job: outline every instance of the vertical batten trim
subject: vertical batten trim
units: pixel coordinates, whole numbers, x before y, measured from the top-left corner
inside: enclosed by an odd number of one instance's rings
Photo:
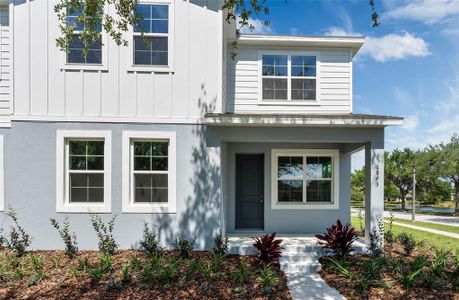
[[[84,70],[80,70],[81,78],[81,89],[82,87],[81,96],[81,116],[84,116],[85,114],[85,95],[84,91],[85,89],[85,75],[83,71]]]
[[[101,70],[98,71],[99,77],[99,111],[98,116],[102,116],[102,103],[103,99],[102,95],[103,91],[103,87],[102,74]]]
[[[31,115],[31,106],[32,102],[31,95],[31,84],[32,80],[31,75],[31,36],[30,31],[31,33],[31,7],[30,0],[27,0],[28,18],[28,27],[27,25],[28,31],[27,33],[28,37],[28,44],[27,48],[28,54],[28,101],[28,114]]]
[[[49,115],[49,106],[50,108],[49,101],[49,49],[50,45],[49,32],[49,15],[50,11],[49,6],[49,0],[47,0],[46,3],[47,12],[46,17],[46,29],[47,27],[46,34],[46,40],[47,44],[46,51],[46,114]]]
[[[155,93],[156,91],[155,84],[156,82],[155,73],[152,73],[151,75],[152,85],[151,83],[152,89],[152,115],[153,117],[157,115],[155,115],[156,109],[155,103],[156,99]]]

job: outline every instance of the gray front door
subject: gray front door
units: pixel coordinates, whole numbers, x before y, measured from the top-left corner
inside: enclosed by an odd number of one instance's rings
[[[263,182],[264,174],[263,170],[264,160],[264,154],[236,154],[236,229],[252,229],[259,230],[264,228],[264,186]]]

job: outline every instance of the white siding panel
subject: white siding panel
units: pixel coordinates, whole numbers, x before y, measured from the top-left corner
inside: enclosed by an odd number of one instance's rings
[[[65,67],[65,55],[56,46],[55,40],[60,35],[57,18],[53,9],[58,0],[14,0],[14,35],[21,38],[15,39],[15,100],[15,117],[41,116],[45,119],[55,119],[74,116],[91,118],[100,117],[102,122],[105,118],[127,117],[141,122],[150,121],[160,118],[199,120],[205,111],[204,107],[212,111],[216,109],[221,110],[221,99],[222,57],[216,53],[222,50],[222,32],[221,3],[209,0],[185,1],[178,0],[172,1],[171,11],[174,15],[174,29],[170,36],[173,44],[173,64],[170,71],[162,72],[132,70],[132,63],[129,59],[132,48],[117,45],[109,38],[107,45],[106,66],[96,71],[81,66],[75,71]],[[11,55],[5,37],[10,35],[5,29],[0,35],[2,39],[0,63],[2,67],[0,89],[9,78],[10,74],[8,60]],[[7,102],[0,99],[0,115]],[[128,41],[132,43],[131,35],[126,33]],[[0,98],[4,93],[0,90]],[[113,6],[108,11],[113,12]]]
[[[47,98],[47,77],[48,43],[47,14],[48,9],[47,4],[48,1],[30,1],[30,18],[29,22],[30,30],[30,36],[34,42],[30,44],[30,96],[30,115],[46,115],[48,111]]]
[[[83,115],[88,116],[100,116],[101,109],[100,104],[101,106],[100,96],[101,98],[101,75],[99,71],[95,71],[93,72],[83,72],[83,106],[84,110],[83,111]]]
[[[83,116],[83,80],[84,72],[80,71],[72,71],[70,72],[66,72],[65,80],[66,92],[65,96],[66,102],[66,115],[71,116]]]
[[[319,52],[318,60],[318,89],[319,101],[313,105],[264,105],[259,103],[259,78],[258,49],[246,48],[237,49],[237,55],[234,61],[228,58],[228,98],[234,100],[234,112],[269,113],[277,112],[296,113],[343,113],[351,111],[351,103],[352,99],[351,90],[351,73],[350,56],[348,50],[335,50],[331,51],[314,49],[304,49]],[[270,52],[275,49],[269,48]],[[280,51],[289,49],[279,49]],[[233,110],[229,107],[229,111]]]
[[[11,113],[12,98],[11,97],[11,38],[10,25],[9,18],[8,7],[0,7],[0,54],[1,64],[0,68],[1,72],[0,77],[0,118],[2,121],[6,119],[8,120]]]
[[[137,98],[137,116],[144,117],[148,117],[154,115],[154,94],[155,86],[154,88],[155,78],[155,74],[145,73],[137,73],[136,78],[137,76],[137,89],[138,93]]]

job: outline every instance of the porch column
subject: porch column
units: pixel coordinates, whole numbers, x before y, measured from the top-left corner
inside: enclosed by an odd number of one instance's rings
[[[378,226],[378,220],[382,220],[384,211],[384,142],[382,137],[382,141],[370,142],[365,144],[365,238],[367,243],[369,243],[370,233],[379,233]],[[382,236],[378,237],[382,244],[384,240]]]

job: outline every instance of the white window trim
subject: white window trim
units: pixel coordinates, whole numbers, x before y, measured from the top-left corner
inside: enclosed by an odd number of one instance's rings
[[[3,141],[4,141],[3,135],[0,135],[0,211],[5,211],[5,207],[4,188],[4,145]]]
[[[122,211],[125,213],[176,213],[176,132],[160,131],[123,131],[122,146]],[[131,158],[131,139],[164,140],[169,140],[168,165],[168,203],[134,203],[133,198],[133,190]]]
[[[339,209],[339,150],[333,149],[272,149],[271,154],[271,208],[274,209]],[[282,203],[278,202],[278,187],[277,183],[278,163],[278,156],[332,156],[332,168],[333,172],[332,177],[332,203],[326,203],[320,202],[316,203],[309,202],[295,203]]]
[[[76,130],[57,130],[56,135],[56,211],[60,213],[87,213],[91,212],[98,213],[111,213],[111,131]],[[68,166],[66,154],[66,140],[71,138],[88,139],[104,139],[104,203],[69,203],[68,194],[68,185],[66,173]]]
[[[108,45],[109,41],[108,35],[102,27],[101,37],[102,41],[101,39],[102,44],[101,51],[102,58],[101,59],[101,64],[95,64],[73,63],[67,63],[67,52],[63,51],[60,51],[61,59],[60,57],[61,63],[61,70],[78,70],[101,71],[108,71],[108,58],[109,52],[108,54],[109,49]],[[106,5],[104,8],[104,14],[108,14],[109,10]]]
[[[258,52],[258,105],[263,105],[267,106],[272,105],[279,105],[283,106],[287,105],[299,106],[303,106],[320,105],[320,51],[287,51],[265,50]],[[288,55],[287,68],[288,73],[287,76],[287,86],[288,92],[287,100],[274,101],[272,100],[263,100],[263,90],[262,81],[263,77],[262,73],[263,69],[262,56],[265,55]],[[291,100],[291,56],[297,56],[295,55],[304,56],[316,56],[316,100]],[[297,78],[303,78],[302,76]]]
[[[134,65],[134,45],[133,47],[134,39],[134,33],[132,25],[126,35],[129,36],[129,40],[127,48],[128,54],[127,71],[136,72],[134,71],[149,72],[174,72],[174,44],[175,46],[174,37],[175,32],[174,28],[175,20],[174,22],[175,10],[175,0],[138,0],[138,4],[163,5],[169,5],[168,14],[169,14],[168,31],[168,65],[166,66],[154,65],[150,66],[146,65]]]

